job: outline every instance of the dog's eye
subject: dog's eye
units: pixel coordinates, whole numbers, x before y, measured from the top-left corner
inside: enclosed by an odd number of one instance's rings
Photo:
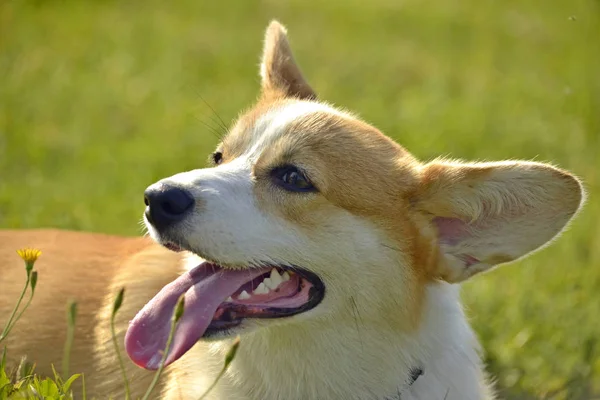
[[[222,161],[223,157],[223,153],[219,151],[217,151],[212,154],[212,159],[215,165],[219,165]]]
[[[271,175],[274,183],[286,190],[294,192],[307,192],[316,191],[316,189],[304,173],[294,166],[282,166],[284,167],[279,167],[272,170]]]

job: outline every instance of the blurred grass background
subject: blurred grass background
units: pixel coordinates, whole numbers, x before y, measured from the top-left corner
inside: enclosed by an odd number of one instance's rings
[[[157,179],[202,165],[218,140],[204,125],[211,124],[211,112],[202,97],[228,122],[256,98],[259,82],[257,71],[263,31],[270,19],[279,18],[289,29],[294,50],[306,76],[322,98],[357,112],[424,160],[441,155],[482,160],[519,158],[553,162],[583,177],[591,197],[586,208],[568,232],[551,247],[525,260],[482,276],[466,285],[464,298],[487,353],[490,373],[496,377],[504,399],[589,399],[600,396],[600,207],[595,198],[600,184],[600,3],[596,0],[547,1],[537,0],[469,0],[458,2],[439,0],[308,1],[142,1],[79,0],[13,1],[0,1],[0,228],[55,227],[132,235],[139,234],[143,189]]]

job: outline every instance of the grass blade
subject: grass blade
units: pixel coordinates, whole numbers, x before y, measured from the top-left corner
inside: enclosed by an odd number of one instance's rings
[[[117,356],[125,387],[126,395],[126,400],[130,400],[131,399],[129,383],[127,376],[126,371],[117,340],[116,336],[115,327],[115,317],[121,306],[124,298],[124,294],[125,288],[121,288],[117,295],[113,304],[113,309],[111,315],[110,323],[111,335],[114,348]]]
[[[73,301],[69,304],[67,319],[68,319],[67,336],[64,348],[62,364],[62,372],[63,376],[69,376],[69,371],[70,357],[74,334],[77,310],[77,303]]]
[[[183,315],[184,309],[184,298],[185,294],[182,294],[179,299],[176,305],[172,319],[170,331],[162,358],[160,362],[159,367],[155,375],[142,400],[148,400],[162,373],[167,356],[170,349],[171,344],[174,334],[177,323]]]
[[[231,363],[234,359],[238,350],[240,342],[240,337],[238,336],[234,341],[230,349],[226,355],[225,360],[223,367],[213,382],[209,387],[199,399],[199,400],[203,400],[216,386],[220,380],[225,374]]]

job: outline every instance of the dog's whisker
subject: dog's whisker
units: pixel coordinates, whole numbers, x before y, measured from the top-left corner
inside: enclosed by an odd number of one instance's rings
[[[217,119],[217,121],[220,125],[220,126],[225,132],[229,129],[227,125],[221,117],[216,111],[205,99],[198,91],[197,94],[208,108],[210,109],[213,114]]]
[[[383,247],[402,253],[402,249],[401,251],[399,248],[383,243],[379,244]]]
[[[362,333],[359,324],[359,317],[361,320],[361,324],[362,322],[362,318],[360,317],[360,313],[357,306],[354,296],[350,296],[351,308],[352,308],[353,316],[354,319],[357,332],[361,344],[361,348],[364,353],[364,344],[362,338]]]
[[[220,140],[223,138],[224,132],[222,132],[217,129],[211,125],[204,121],[198,117],[196,117],[198,121],[199,122],[211,132],[216,138]]]

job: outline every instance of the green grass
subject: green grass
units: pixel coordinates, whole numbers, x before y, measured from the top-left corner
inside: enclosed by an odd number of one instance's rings
[[[200,98],[206,99],[227,122],[253,101],[258,91],[257,68],[263,30],[274,16],[288,26],[296,56],[309,80],[322,98],[357,112],[424,160],[440,155],[479,160],[522,158],[553,162],[582,176],[591,197],[586,209],[567,233],[551,247],[531,257],[478,278],[466,285],[464,297],[488,355],[490,368],[507,398],[543,398],[545,393],[567,388],[553,397],[586,399],[600,395],[600,203],[595,199],[600,187],[600,4],[597,0],[515,1],[468,0],[460,2],[441,0],[297,1],[157,1],[134,2],[49,0],[43,1],[2,1],[0,7],[0,228],[26,228],[46,226],[132,235],[139,234],[143,189],[158,178],[201,166],[218,139],[204,126],[212,114]]]

